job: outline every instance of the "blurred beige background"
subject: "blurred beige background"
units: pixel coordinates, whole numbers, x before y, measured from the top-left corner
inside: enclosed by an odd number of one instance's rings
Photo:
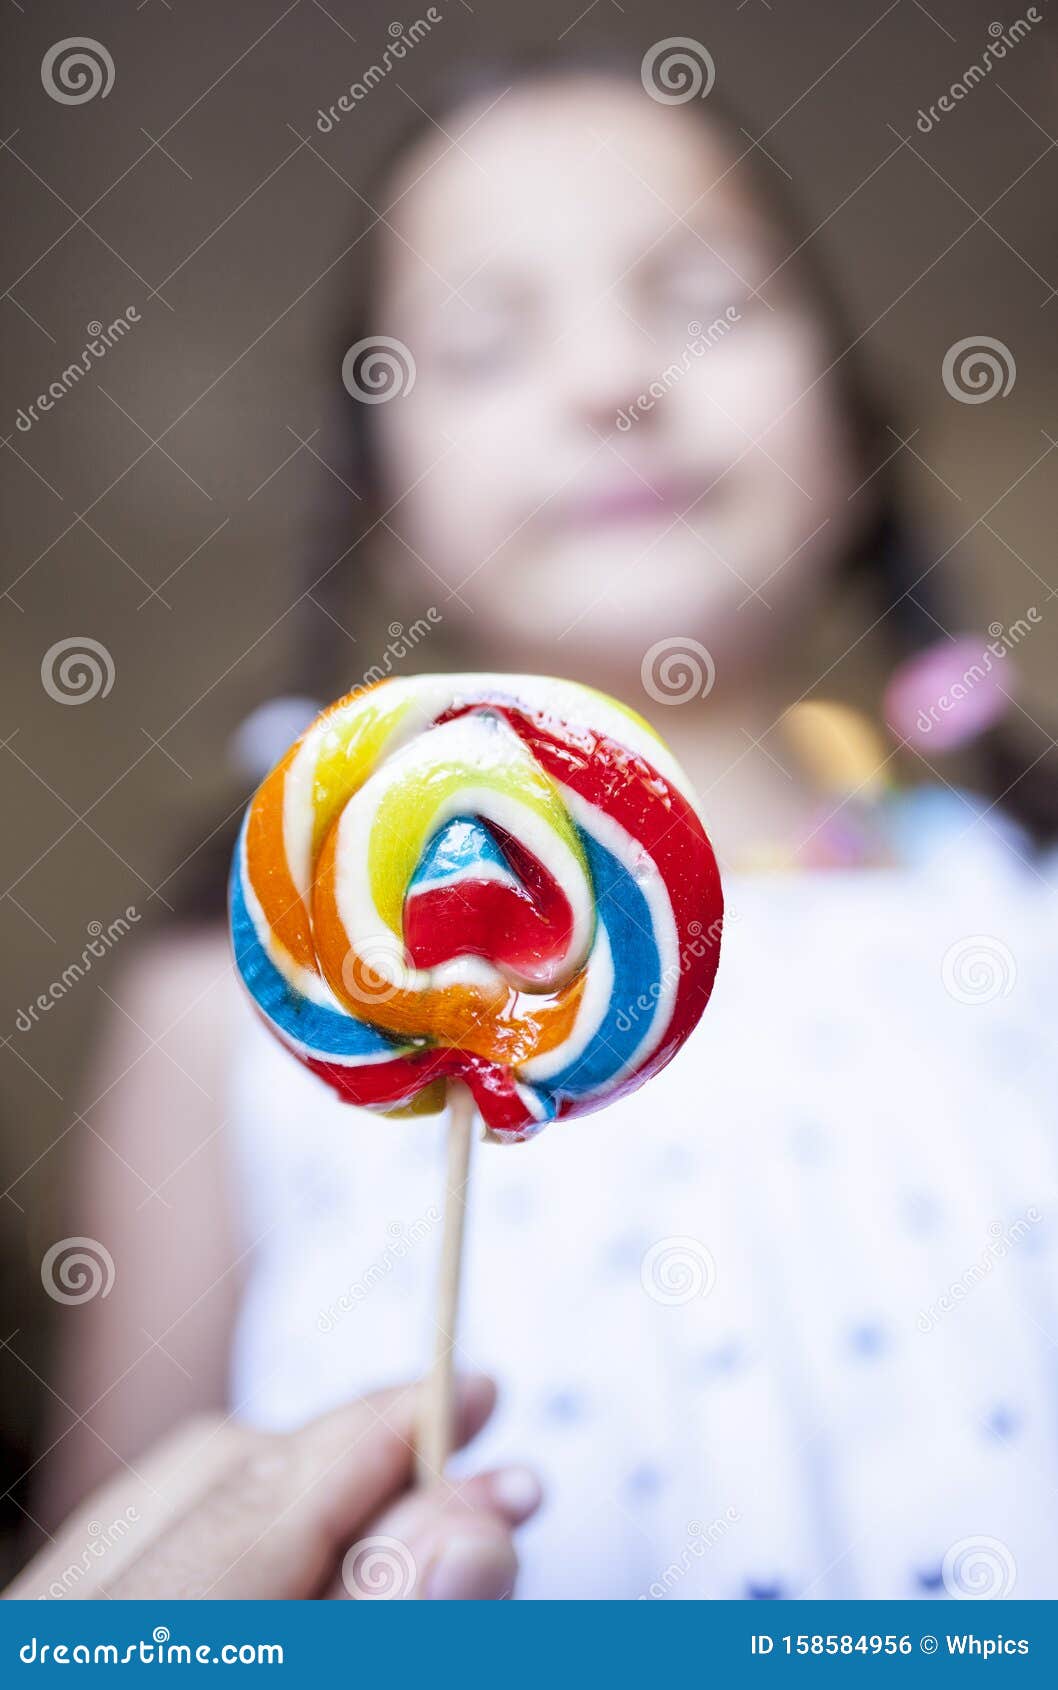
[[[230,733],[257,702],[307,680],[297,655],[343,624],[348,673],[317,678],[325,696],[375,661],[357,600],[355,555],[322,596],[305,590],[357,537],[356,503],[326,468],[347,469],[349,405],[337,369],[359,273],[373,165],[447,63],[526,41],[577,48],[626,40],[637,54],[667,35],[691,36],[709,46],[723,95],[786,170],[812,235],[834,272],[867,361],[911,446],[897,448],[910,494],[967,594],[975,625],[1012,621],[1037,604],[1045,620],[1021,653],[1028,709],[1045,719],[1053,702],[1058,610],[1048,605],[1058,504],[1055,346],[1058,339],[1058,76],[1045,22],[926,137],[915,118],[982,56],[993,21],[1010,25],[1026,8],[973,0],[817,0],[812,3],[537,0],[533,6],[448,0],[427,39],[326,138],[314,119],[382,53],[392,23],[416,20],[368,0],[164,1],[5,8],[3,369],[3,626],[7,659],[0,673],[4,791],[0,1096],[0,1243],[7,1294],[0,1361],[5,1491],[37,1454],[49,1332],[39,1264],[60,1223],[66,1152],[78,1131],[76,1079],[128,947],[163,910],[175,867],[241,794],[223,759]],[[1017,361],[1009,396],[980,405],[955,402],[940,381],[943,355],[957,339],[999,338]],[[40,64],[51,44],[81,34],[103,42],[116,69],[108,96],[66,105],[46,94]],[[58,641],[97,640],[114,661],[111,691],[77,708],[54,700],[41,683],[42,658]],[[141,319],[47,415],[20,429],[17,416],[85,349],[91,322],[110,323],[132,306]],[[28,1031],[18,1015],[129,905],[145,919]]]

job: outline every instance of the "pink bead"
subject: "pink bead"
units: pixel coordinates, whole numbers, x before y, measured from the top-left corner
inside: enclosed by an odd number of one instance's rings
[[[1007,710],[1016,675],[1004,640],[962,636],[954,640],[943,640],[901,664],[891,678],[884,697],[884,715],[894,734],[928,756],[930,748],[942,753],[961,746],[991,727]]]

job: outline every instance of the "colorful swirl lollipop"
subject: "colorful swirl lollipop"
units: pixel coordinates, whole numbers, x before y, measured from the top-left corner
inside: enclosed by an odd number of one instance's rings
[[[692,1031],[710,995],[719,953],[722,897],[716,863],[687,781],[662,741],[640,717],[601,693],[569,682],[531,677],[470,674],[393,679],[353,693],[323,712],[266,779],[249,806],[232,871],[231,912],[236,959],[243,979],[270,1028],[297,1057],[352,1103],[384,1112],[433,1112],[444,1106],[446,1081],[464,1080],[493,1136],[527,1139],[547,1122],[595,1110],[658,1072]]]

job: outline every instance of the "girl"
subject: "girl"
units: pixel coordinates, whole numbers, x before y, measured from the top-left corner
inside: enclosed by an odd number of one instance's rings
[[[404,390],[375,405],[362,360],[345,364],[358,432],[355,471],[375,519],[356,555],[358,652],[387,668],[527,670],[564,674],[613,691],[656,721],[702,795],[728,885],[728,925],[714,1003],[680,1057],[642,1092],[507,1153],[483,1147],[473,1173],[460,1364],[496,1372],[503,1394],[482,1455],[533,1461],[549,1500],[523,1537],[525,1597],[1055,1595],[1058,1549],[1048,1496],[1057,1481],[1054,1261],[1048,1225],[1057,1194],[1044,1021],[1053,905],[1036,847],[1054,815],[1047,768],[1000,724],[975,742],[977,797],[952,787],[920,734],[930,785],[910,794],[897,784],[900,753],[850,700],[876,701],[892,662],[952,631],[929,555],[910,546],[881,465],[893,447],[864,398],[836,311],[714,102],[657,100],[636,72],[538,70],[467,93],[401,145],[371,199],[381,209],[362,324],[342,345],[385,337]],[[121,1267],[112,1297],[76,1312],[68,1389],[91,1413],[49,1457],[55,1498],[69,1497],[185,1411],[224,1394],[240,1417],[279,1430],[421,1366],[429,1348],[445,1122],[361,1120],[273,1045],[237,993],[219,924],[163,940],[125,987],[139,1030],[118,1020],[105,1051],[93,1126],[121,1161],[95,1145],[80,1186],[79,1230],[105,1240]],[[372,628],[426,629],[394,654]]]

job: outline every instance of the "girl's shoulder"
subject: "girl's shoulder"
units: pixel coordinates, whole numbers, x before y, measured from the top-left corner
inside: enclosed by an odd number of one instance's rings
[[[134,1000],[149,1024],[158,1017],[185,1020],[213,1029],[219,1037],[225,1025],[216,1012],[231,1005],[236,996],[235,975],[227,929],[219,923],[167,928],[147,936],[126,963],[123,1002]]]
[[[165,1111],[166,1100],[179,1093],[185,1108],[210,1119],[216,1112],[237,1021],[238,994],[226,930],[220,923],[152,932],[128,950],[111,998],[114,1007],[102,1032],[88,1078],[88,1096],[104,1107],[104,1136],[120,1135],[127,1115],[138,1114],[151,1099],[150,1116],[157,1121]],[[135,1132],[141,1146],[152,1136],[141,1120]]]

